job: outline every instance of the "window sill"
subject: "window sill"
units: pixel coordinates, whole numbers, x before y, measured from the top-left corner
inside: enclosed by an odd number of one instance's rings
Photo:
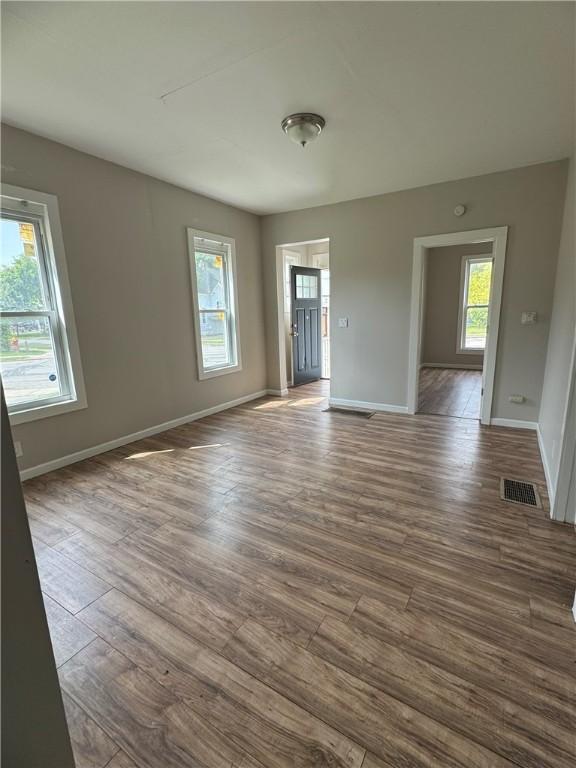
[[[465,354],[470,355],[483,356],[485,352],[485,348],[475,349],[460,349],[460,348],[456,350],[457,355],[458,354]]]
[[[87,408],[87,401],[83,398],[75,398],[77,399],[34,407],[29,407],[24,410],[9,412],[9,419],[12,426],[51,417],[65,413],[82,409]]]
[[[227,374],[232,373],[238,372],[242,370],[241,364],[237,364],[230,366],[225,366],[220,368],[203,370],[199,371],[198,375],[200,380],[203,380]]]

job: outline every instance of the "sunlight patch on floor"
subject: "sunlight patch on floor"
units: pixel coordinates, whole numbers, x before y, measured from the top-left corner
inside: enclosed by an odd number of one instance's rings
[[[312,405],[316,405],[322,402],[327,398],[323,397],[311,397],[309,398],[304,398],[292,401],[289,404],[294,407],[304,407]]]
[[[134,460],[148,458],[155,455],[170,453],[177,451],[177,448],[169,448],[165,449],[161,449],[138,452],[130,455],[124,458],[130,460]],[[189,446],[184,450],[192,451],[210,449],[223,447],[229,444],[215,443],[214,444],[196,445]]]
[[[176,449],[158,449],[160,450],[155,450],[139,452],[126,457],[124,457],[128,460],[140,459],[147,458],[153,455],[173,452]]]
[[[223,447],[229,443],[224,444],[218,443],[216,444],[210,444],[193,446],[189,446],[186,450],[198,450]]]
[[[278,400],[269,401],[253,407],[253,410],[272,410],[278,408],[284,407],[290,404],[295,401],[284,399],[276,399]]]

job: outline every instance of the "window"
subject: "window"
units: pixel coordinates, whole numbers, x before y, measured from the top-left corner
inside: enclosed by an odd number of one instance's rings
[[[314,299],[318,297],[318,278],[315,276],[311,276],[300,274],[296,274],[296,299]]]
[[[13,423],[33,420],[86,406],[80,360],[76,336],[61,233],[57,200],[54,196],[6,185],[2,186],[0,231],[0,370],[8,409]]]
[[[488,325],[488,316],[491,288],[493,259],[489,257],[465,257],[463,261],[462,282],[462,297],[460,309],[458,352],[481,354],[485,350]]]
[[[198,363],[199,375],[201,379],[241,370],[237,308],[237,298],[235,282],[235,240],[225,237],[195,230],[189,229],[189,243]]]

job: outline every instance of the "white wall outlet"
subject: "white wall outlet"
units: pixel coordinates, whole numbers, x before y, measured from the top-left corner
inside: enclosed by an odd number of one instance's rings
[[[535,324],[537,320],[537,311],[523,311],[521,317],[521,324],[528,325]]]
[[[15,441],[14,444],[15,453],[16,457],[21,457],[23,456],[23,452],[22,445],[20,441]]]
[[[338,327],[342,328],[346,328],[349,327],[349,319],[346,317],[342,318],[338,318]]]
[[[509,402],[517,404],[521,404],[525,402],[525,397],[522,395],[518,394],[514,394],[509,396]]]

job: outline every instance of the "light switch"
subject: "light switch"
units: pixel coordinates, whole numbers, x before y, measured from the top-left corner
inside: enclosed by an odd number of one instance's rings
[[[521,324],[526,325],[535,324],[537,320],[537,311],[523,311],[521,317]]]
[[[346,317],[342,318],[338,318],[338,327],[343,328],[347,328],[349,325],[349,319]]]

